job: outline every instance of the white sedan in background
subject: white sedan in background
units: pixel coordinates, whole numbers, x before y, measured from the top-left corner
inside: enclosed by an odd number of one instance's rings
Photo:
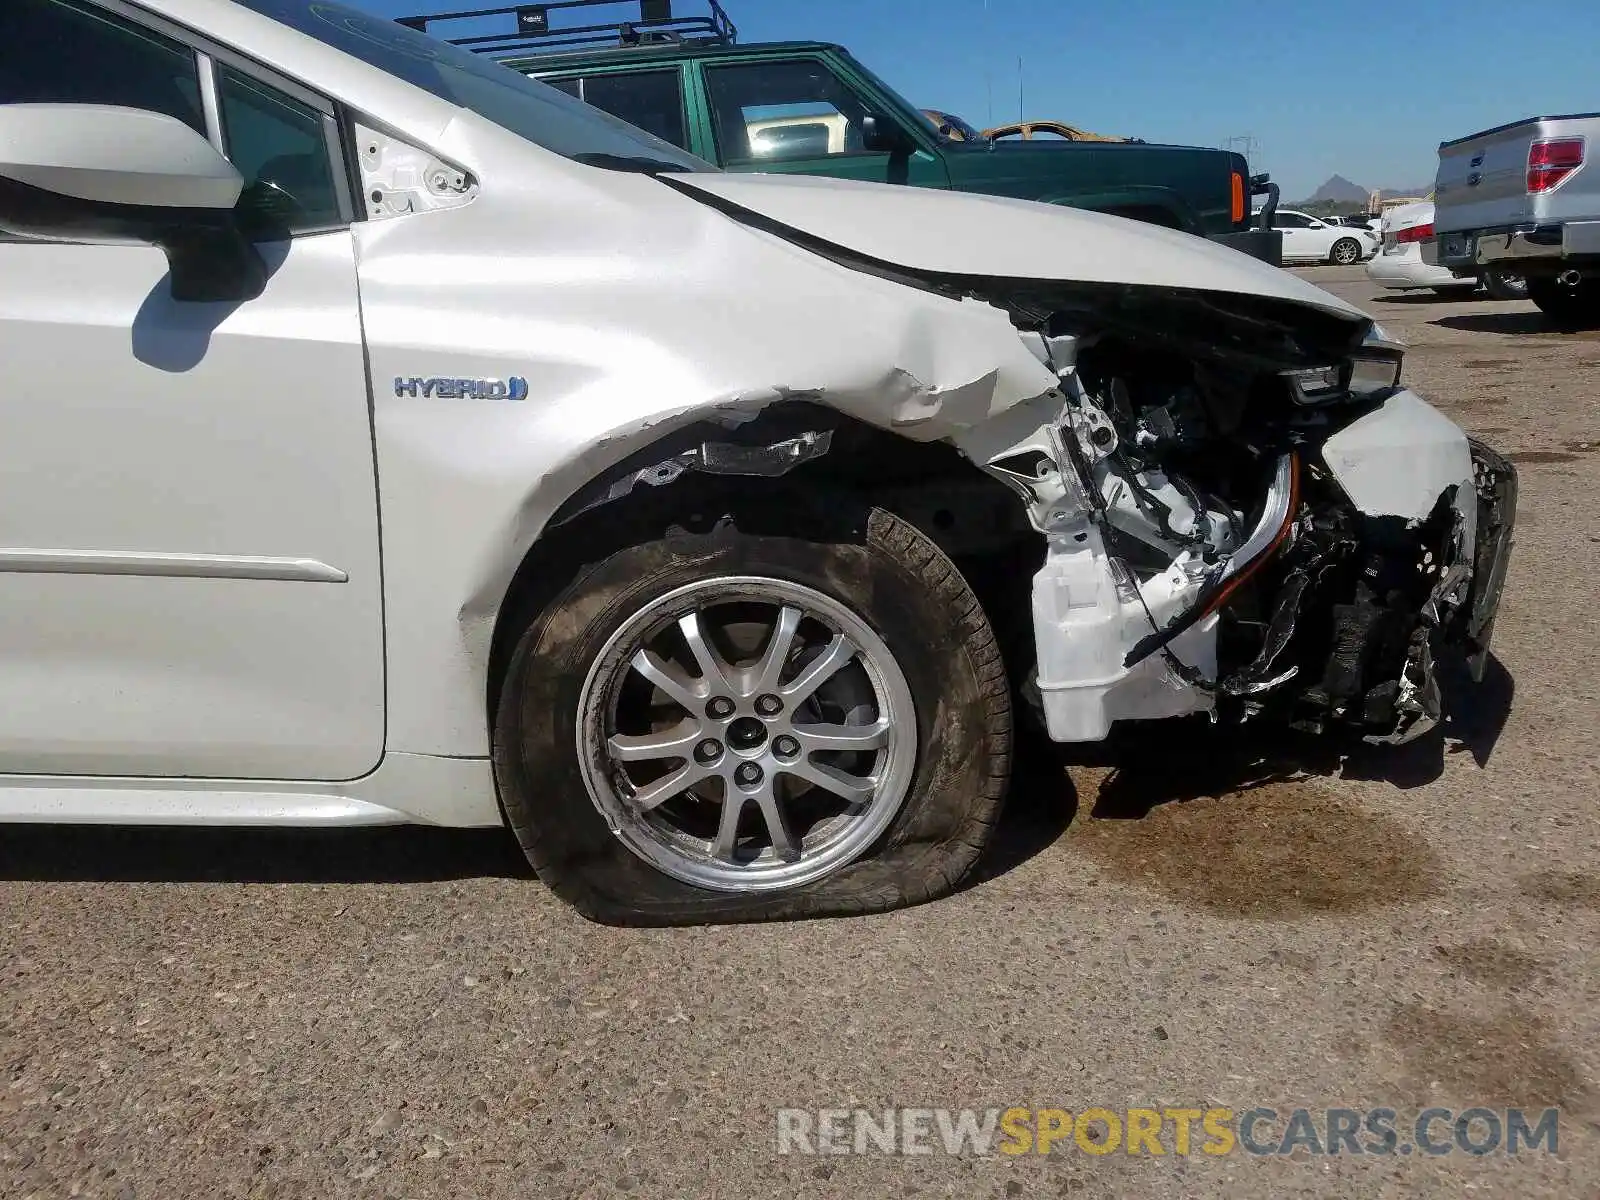
[[[1426,259],[1423,250],[1434,242],[1435,205],[1431,200],[1390,207],[1383,215],[1381,251],[1368,263],[1367,274],[1371,281],[1390,290],[1430,289],[1442,295],[1466,296],[1481,284],[1495,299],[1522,299],[1526,297],[1526,279],[1500,271],[1478,276],[1457,276],[1450,270]]]
[[[1368,258],[1377,252],[1379,242],[1376,234],[1367,228],[1335,225],[1301,212],[1279,208],[1273,218],[1272,227],[1282,232],[1282,258],[1284,262],[1312,262],[1352,265]]]
[[[1434,238],[1434,204],[1430,200],[1392,207],[1382,217],[1382,241],[1380,252],[1368,263],[1367,274],[1374,283],[1389,289],[1430,289],[1443,293],[1471,291],[1479,284],[1476,277],[1458,278],[1449,269],[1424,261],[1421,246]]]

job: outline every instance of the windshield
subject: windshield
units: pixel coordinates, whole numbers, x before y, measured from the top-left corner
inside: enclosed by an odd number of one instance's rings
[[[637,171],[709,171],[717,168],[657,137],[516,71],[419,32],[326,0],[240,0],[245,6],[486,119],[542,147],[579,162],[609,169]]]
[[[946,141],[983,143],[989,141],[982,133],[954,114],[929,110],[927,115],[941,138]]]

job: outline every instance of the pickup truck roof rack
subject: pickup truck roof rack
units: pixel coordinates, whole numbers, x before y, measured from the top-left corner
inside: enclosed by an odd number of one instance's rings
[[[548,0],[544,2],[506,7],[396,17],[398,23],[427,34],[432,24],[511,16],[515,22],[515,31],[448,37],[444,40],[477,53],[492,54],[532,51],[553,51],[583,46],[630,46],[665,44],[732,46],[737,40],[737,29],[718,0],[704,0],[710,11],[703,15],[673,16],[671,0]],[[583,9],[599,6],[618,8],[624,3],[637,3],[639,19],[553,28],[550,15],[558,10]]]

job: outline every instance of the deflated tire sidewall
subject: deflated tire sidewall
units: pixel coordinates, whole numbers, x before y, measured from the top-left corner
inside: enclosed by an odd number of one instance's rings
[[[660,537],[621,548],[586,567],[528,626],[512,654],[495,721],[494,765],[508,819],[535,869],[551,887],[591,917],[613,923],[659,924],[770,919],[880,911],[949,892],[973,866],[997,817],[1010,760],[1010,701],[1002,664],[987,621],[958,571],[925,537],[885,510],[861,508],[853,521],[810,513],[825,540],[791,536],[798,514],[779,510],[741,517],[703,534],[670,529]],[[710,892],[673,880],[637,857],[618,840],[589,795],[578,766],[580,692],[596,657],[617,627],[650,601],[697,579],[741,574],[788,579],[831,595],[874,626],[905,675],[915,704],[918,752],[913,784],[877,847],[823,879],[789,890],[757,894]]]

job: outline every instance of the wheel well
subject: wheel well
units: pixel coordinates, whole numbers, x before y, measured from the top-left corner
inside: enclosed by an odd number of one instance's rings
[[[1009,628],[1028,615],[1028,589],[1044,543],[1028,523],[1020,497],[944,442],[913,442],[818,405],[796,402],[772,406],[749,422],[733,428],[708,422],[677,431],[634,453],[578,490],[556,513],[520,563],[497,614],[489,665],[486,700],[491,721],[511,651],[526,625],[589,565],[624,545],[654,537],[673,525],[713,524],[724,514],[715,507],[741,496],[760,501],[837,490],[866,503],[887,509],[916,526],[955,560],[983,604],[1004,648]],[[823,449],[790,469],[779,471],[760,452],[822,435]]]

